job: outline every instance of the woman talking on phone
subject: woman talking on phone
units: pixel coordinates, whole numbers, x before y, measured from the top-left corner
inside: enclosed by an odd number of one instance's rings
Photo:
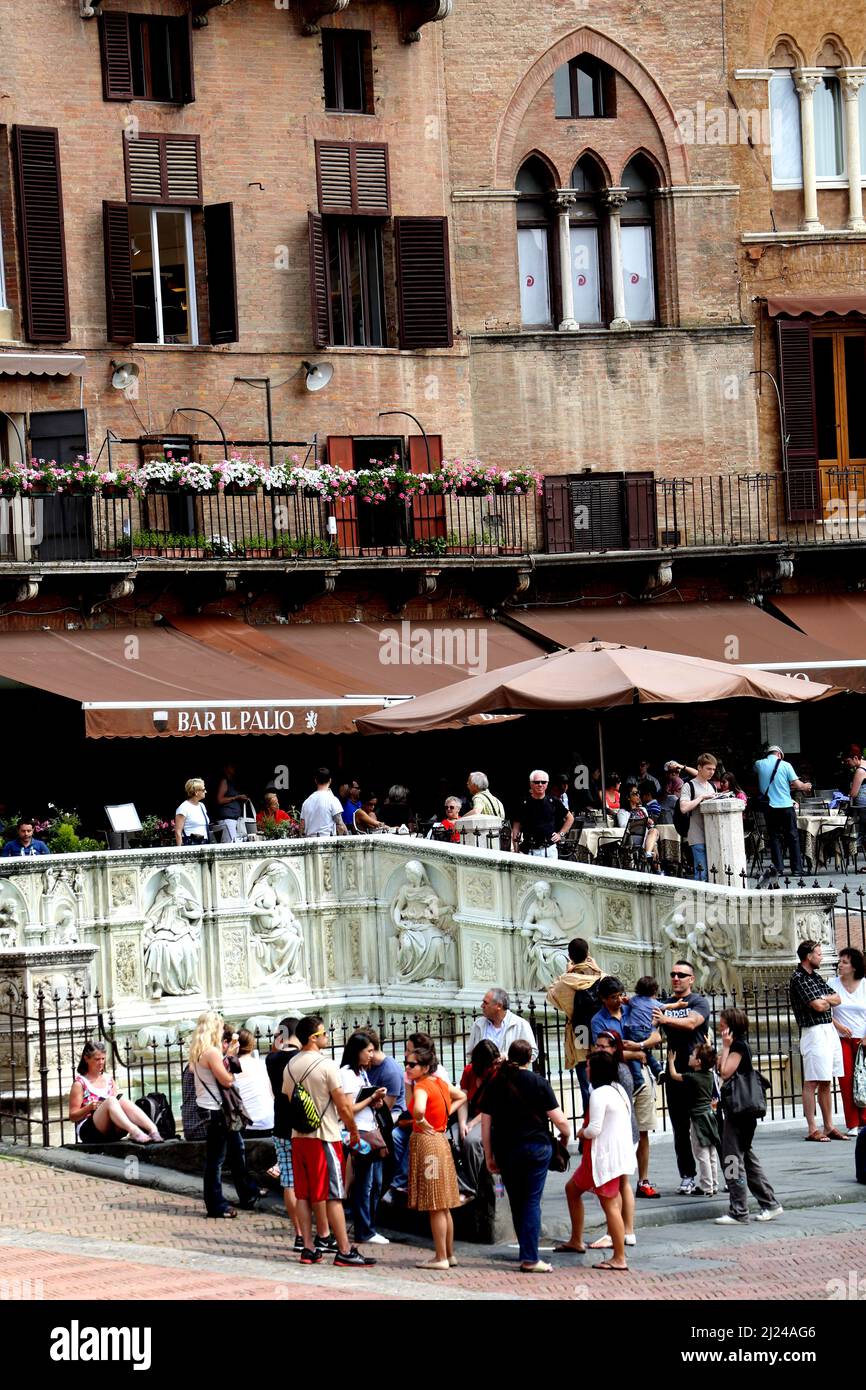
[[[190,1044],[189,1061],[194,1077],[197,1106],[209,1113],[204,1174],[204,1197],[208,1218],[235,1218],[238,1212],[225,1199],[222,1189],[222,1167],[227,1155],[240,1206],[245,1209],[254,1209],[262,1194],[248,1174],[243,1140],[239,1132],[228,1128],[222,1108],[222,1092],[233,1086],[233,1074],[226,1065],[226,1057],[236,1057],[239,1049],[239,1035],[234,1033],[224,1048],[220,1045],[223,1035],[223,1019],[218,1013],[208,1011],[199,1016]]]
[[[162,1137],[154,1124],[142,1110],[119,1093],[114,1078],[105,1074],[106,1048],[103,1043],[88,1041],[84,1046],[77,1068],[78,1075],[71,1089],[69,1105],[69,1119],[76,1125],[76,1135],[79,1143],[98,1143],[115,1142],[127,1136],[136,1143],[162,1142]]]
[[[375,1117],[375,1110],[382,1105],[386,1092],[385,1087],[374,1088],[370,1085],[365,1068],[371,1064],[374,1048],[368,1035],[356,1032],[349,1037],[345,1045],[340,1066],[341,1088],[351,1102],[362,1145],[351,1150],[352,1180],[349,1196],[354,1222],[354,1238],[357,1244],[389,1244],[388,1239],[376,1231],[375,1222],[382,1186],[382,1169],[387,1150],[384,1138]]]

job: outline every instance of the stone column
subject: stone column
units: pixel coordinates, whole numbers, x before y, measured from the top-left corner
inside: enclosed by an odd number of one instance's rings
[[[859,93],[866,77],[866,71],[859,69],[843,69],[839,69],[839,75],[845,111],[847,155],[847,167],[849,190],[849,212],[846,229],[862,232],[866,230],[866,221],[864,221],[861,176],[862,153],[860,147],[859,106]]]
[[[817,196],[813,96],[818,85],[822,80],[822,73],[813,70],[799,69],[794,71],[793,76],[800,103],[801,143],[804,207],[803,230],[819,232],[825,230],[818,217]]]
[[[603,201],[609,212],[609,230],[612,292],[613,296],[613,318],[610,324],[611,330],[620,331],[630,329],[630,324],[626,317],[621,242],[621,210],[627,200],[628,190],[622,187],[614,187],[604,190]]]
[[[716,886],[727,887],[729,882],[726,870],[731,869],[730,887],[742,889],[744,881],[740,874],[747,870],[747,859],[744,840],[743,819],[745,803],[737,798],[725,799],[706,800],[701,806],[706,836],[706,849],[708,870],[716,869]]]
[[[570,212],[576,203],[576,195],[568,190],[556,190],[553,195],[553,205],[557,213],[558,231],[557,239],[562,301],[562,320],[559,325],[559,331],[575,332],[580,328],[575,318],[570,237]]]

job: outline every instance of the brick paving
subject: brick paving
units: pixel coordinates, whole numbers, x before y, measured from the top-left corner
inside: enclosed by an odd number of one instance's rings
[[[651,1300],[827,1300],[829,1279],[863,1274],[866,1263],[866,1204],[846,1203],[788,1213],[770,1228],[756,1225],[729,1230],[702,1221],[641,1230],[628,1275],[616,1276],[591,1269],[592,1256],[555,1256],[552,1275],[520,1277],[513,1247],[458,1246],[459,1267],[445,1275],[415,1269],[415,1260],[429,1258],[429,1248],[398,1239],[375,1252],[380,1263],[368,1271],[338,1270],[329,1263],[311,1269],[301,1267],[291,1249],[291,1230],[281,1213],[254,1212],[221,1224],[205,1220],[199,1199],[58,1170],[48,1165],[11,1159],[0,1162],[0,1280],[41,1282],[44,1299],[84,1298],[191,1300],[237,1298],[264,1300],[339,1297],[349,1299],[458,1299]]]

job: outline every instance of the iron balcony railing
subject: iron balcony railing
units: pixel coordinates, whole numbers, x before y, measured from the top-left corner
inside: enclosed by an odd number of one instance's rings
[[[374,504],[357,497],[329,499],[315,492],[269,492],[257,487],[248,491],[201,493],[169,491],[130,496],[36,494],[0,499],[3,524],[0,528],[0,561],[88,561],[134,559],[287,561],[294,559],[421,558],[526,555],[540,548],[536,499],[525,494],[454,495],[432,494]]]
[[[866,542],[866,467],[823,469],[819,475],[760,473],[666,477],[612,472],[548,478],[545,499],[524,493],[418,495],[375,504],[358,497],[330,499],[315,492],[250,490],[205,493],[159,490],[142,496],[53,494],[0,497],[0,564],[118,560],[255,561],[473,558],[541,554],[587,555],[754,547],[799,548]]]

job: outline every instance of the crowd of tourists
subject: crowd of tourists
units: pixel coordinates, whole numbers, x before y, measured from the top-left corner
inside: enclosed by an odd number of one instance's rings
[[[559,1255],[603,1251],[596,1269],[626,1272],[629,1247],[636,1246],[635,1203],[662,1195],[650,1176],[650,1140],[657,1123],[659,1086],[664,1085],[679,1177],[676,1196],[712,1198],[726,1187],[729,1211],[713,1218],[720,1226],[749,1222],[748,1194],[758,1202],[757,1221],[771,1222],[783,1212],[753,1147],[758,1120],[766,1112],[765,1087],[749,1042],[750,1019],[740,1007],[725,1008],[712,1027],[709,1001],[696,987],[693,964],[674,960],[667,992],[650,975],[639,978],[632,989],[597,965],[584,939],[569,942],[567,970],[549,987],[548,1001],[566,1017],[564,1068],[576,1071],[583,1111],[575,1133],[549,1078],[537,1072],[538,1047],[530,1023],[512,1010],[505,990],[490,988],[468,1038],[465,1067],[457,1085],[444,1068],[431,1036],[417,1031],[407,1038],[402,1063],[386,1053],[376,1028],[355,1028],[335,1059],[331,1035],[320,1016],[285,1017],[265,1057],[248,1029],[232,1030],[216,1012],[202,1013],[192,1036],[184,1082],[184,1137],[205,1140],[204,1199],[208,1217],[228,1220],[257,1207],[265,1193],[249,1174],[244,1140],[268,1138],[276,1151],[272,1178],[280,1184],[300,1263],[314,1265],[329,1256],[337,1266],[366,1267],[376,1262],[370,1250],[390,1243],[378,1226],[384,1202],[400,1202],[428,1217],[433,1251],[419,1266],[445,1273],[455,1266],[453,1214],[494,1174],[506,1192],[519,1245],[519,1268],[526,1273],[548,1273],[552,1266],[540,1258],[541,1203],[549,1171],[567,1171],[576,1146],[576,1166],[564,1187],[571,1234],[553,1249]],[[801,943],[789,991],[803,1060],[803,1110],[809,1142],[844,1141],[866,1127],[866,963],[860,950],[843,948],[835,978],[823,980],[821,944],[807,939]],[[81,1143],[161,1141],[147,1106],[124,1099],[106,1070],[105,1046],[86,1043],[68,1106]],[[606,1230],[591,1244],[585,1240],[585,1199],[592,1194],[602,1206]],[[838,1078],[848,1134],[833,1126],[831,1089]],[[224,1198],[221,1172],[228,1161],[238,1206]]]

